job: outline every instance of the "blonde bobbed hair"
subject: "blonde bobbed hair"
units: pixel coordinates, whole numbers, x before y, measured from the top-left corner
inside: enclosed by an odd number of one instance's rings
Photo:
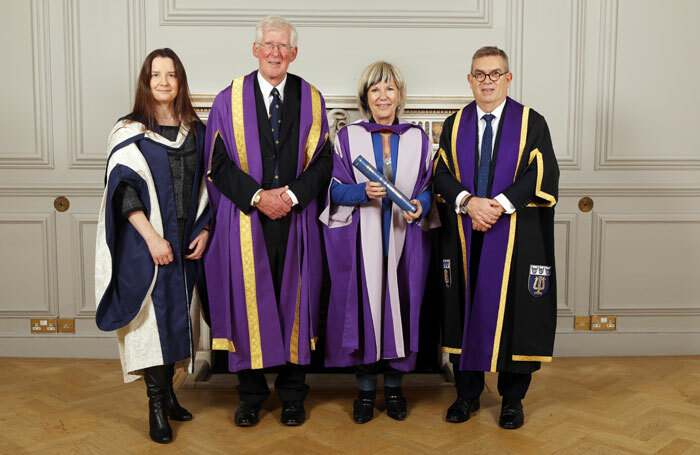
[[[405,106],[406,89],[403,77],[400,71],[392,64],[385,61],[376,61],[365,68],[361,75],[358,87],[358,106],[361,112],[369,119],[372,115],[368,104],[367,95],[370,88],[380,82],[386,82],[393,81],[399,92],[399,97],[396,115]]]

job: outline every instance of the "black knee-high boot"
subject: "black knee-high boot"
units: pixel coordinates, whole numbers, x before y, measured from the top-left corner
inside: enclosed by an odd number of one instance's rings
[[[144,378],[149,399],[149,416],[150,436],[152,440],[158,443],[164,444],[172,442],[172,431],[168,421],[166,406],[166,401],[168,385],[172,383],[166,366],[154,366],[143,370]]]
[[[168,370],[169,378],[166,396],[166,408],[168,417],[173,420],[180,421],[190,421],[193,417],[191,413],[181,406],[178,402],[173,389],[172,381],[174,374],[174,364],[170,364],[165,366]]]

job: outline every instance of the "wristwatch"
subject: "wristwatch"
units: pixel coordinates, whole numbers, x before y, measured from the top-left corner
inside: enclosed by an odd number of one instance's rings
[[[470,194],[470,196],[469,194],[461,205],[460,203],[460,211],[462,214],[466,214],[468,213],[467,206],[468,202],[475,196]]]
[[[259,191],[254,195],[253,200],[253,206],[255,206],[259,203],[261,199],[261,195],[262,191]]]

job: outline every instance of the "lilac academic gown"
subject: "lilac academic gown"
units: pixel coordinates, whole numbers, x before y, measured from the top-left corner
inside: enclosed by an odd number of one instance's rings
[[[427,229],[432,218],[426,213],[420,224],[408,224],[397,206],[393,204],[386,266],[383,265],[382,228],[382,205],[379,199],[357,206],[338,205],[331,202],[330,191],[321,218],[331,280],[331,291],[327,323],[326,366],[347,366],[372,363],[386,358],[392,367],[406,372],[415,367],[418,343],[420,307],[422,301],[428,267],[430,248],[430,237]],[[407,123],[388,126],[364,123],[351,124],[339,131],[335,142],[333,180],[343,184],[365,183],[368,179],[352,166],[353,160],[360,154],[373,163],[374,159],[371,131],[381,128],[389,128],[400,136],[397,162],[393,164],[396,186],[413,200],[428,187],[432,173],[432,148],[426,135],[420,127]]]

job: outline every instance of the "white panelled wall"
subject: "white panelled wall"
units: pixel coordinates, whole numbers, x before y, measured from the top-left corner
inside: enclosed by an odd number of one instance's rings
[[[406,116],[439,133],[440,119],[472,98],[466,80],[471,55],[480,45],[495,44],[509,52],[514,79],[510,95],[546,116],[562,171],[556,221],[557,270],[559,279],[559,324],[555,355],[593,355],[700,354],[700,149],[696,134],[700,121],[700,92],[696,89],[700,32],[694,21],[700,16],[700,3],[692,0],[531,0],[356,1],[343,4],[316,0],[254,2],[232,2],[225,0],[1,0],[0,31],[2,50],[0,177],[0,356],[116,357],[114,334],[100,332],[94,324],[93,258],[97,209],[103,190],[106,137],[114,122],[131,108],[137,73],[147,52],[157,47],[173,47],[186,65],[191,91],[204,118],[213,96],[233,79],[256,68],[252,50],[255,23],[268,14],[279,13],[298,25],[300,54],[290,69],[313,83],[326,96],[333,126],[354,118],[353,99],[361,70],[373,60],[387,59],[404,71],[409,97]],[[30,334],[29,318],[76,318],[76,334]],[[618,326],[615,332],[573,331],[574,315],[615,315]],[[71,205],[65,213],[54,209],[54,198],[65,196]],[[586,195],[595,203],[590,213],[579,210],[579,200]]]

